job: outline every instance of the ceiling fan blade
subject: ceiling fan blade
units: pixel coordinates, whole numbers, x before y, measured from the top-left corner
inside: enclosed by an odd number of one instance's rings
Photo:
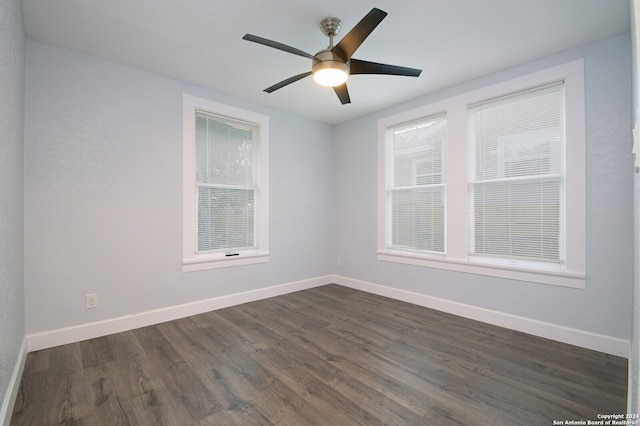
[[[359,47],[369,35],[387,15],[387,13],[374,7],[362,20],[351,29],[337,45],[333,47],[332,52],[338,55],[347,62]]]
[[[289,78],[282,81],[263,90],[266,91],[264,92],[271,93],[290,84],[302,79],[312,74],[311,72],[306,72]]]
[[[417,77],[421,74],[422,70],[418,69],[385,64],[366,61],[355,59],[351,59],[350,64],[350,75],[359,74],[376,74],[393,75]]]
[[[337,86],[332,87],[343,105],[351,103],[349,93],[345,82],[344,84]]]
[[[290,53],[307,58],[312,59],[315,57],[308,53],[287,45],[271,40],[250,34],[246,34],[243,38],[245,40],[250,41],[270,47]]]

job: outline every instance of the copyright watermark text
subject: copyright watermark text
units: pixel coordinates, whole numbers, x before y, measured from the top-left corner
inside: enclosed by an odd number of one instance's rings
[[[623,414],[599,413],[595,419],[574,419],[570,420],[564,419],[560,420],[560,419],[553,420],[553,425],[563,426],[568,425],[574,426],[583,425],[593,425],[614,426],[618,425],[633,426],[640,426],[640,414],[630,414],[632,413]]]

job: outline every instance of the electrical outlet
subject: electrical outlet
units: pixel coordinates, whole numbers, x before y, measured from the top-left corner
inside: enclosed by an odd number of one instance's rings
[[[342,262],[340,258],[339,257],[336,261],[336,264],[337,268],[341,268],[342,266]]]
[[[97,295],[98,294],[95,293],[91,294],[86,294],[85,299],[86,310],[87,309],[93,309],[98,307],[98,300]]]

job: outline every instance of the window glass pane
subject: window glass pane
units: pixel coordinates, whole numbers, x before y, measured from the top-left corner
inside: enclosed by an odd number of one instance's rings
[[[231,120],[202,113],[197,113],[196,118],[196,144],[197,166],[197,182],[226,185],[253,186],[253,161],[257,127],[235,122]]]
[[[198,251],[239,249],[246,248],[251,248],[255,246],[254,235],[254,191],[200,186],[198,190]]]
[[[540,180],[536,179],[500,182],[477,183],[473,187],[473,201],[475,205],[474,220],[475,225],[473,254],[530,260],[541,260],[552,262],[560,262],[560,241],[561,229],[560,212],[562,187],[560,178]]]
[[[447,138],[446,119],[445,115],[441,115],[391,129],[394,162],[393,169],[393,186],[397,188],[409,186],[435,184],[443,183],[445,180],[443,156]]]
[[[393,191],[391,200],[392,206],[392,247],[398,249],[440,252],[445,252],[445,232],[444,225],[445,221],[444,192],[444,186]]]

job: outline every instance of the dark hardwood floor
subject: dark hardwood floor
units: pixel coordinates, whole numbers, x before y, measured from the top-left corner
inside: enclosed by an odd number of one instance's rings
[[[29,353],[11,425],[345,425],[552,425],[554,420],[597,420],[597,413],[626,413],[627,360],[556,342],[335,285],[329,285],[113,335]]]

